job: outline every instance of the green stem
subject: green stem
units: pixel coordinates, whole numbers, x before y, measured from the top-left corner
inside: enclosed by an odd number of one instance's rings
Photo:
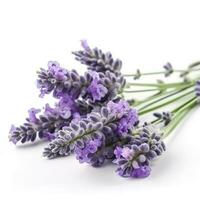
[[[137,90],[123,90],[123,93],[132,93],[145,92],[157,91],[160,89],[156,88],[158,89],[151,89]]]
[[[142,76],[151,75],[157,75],[164,74],[167,72],[165,71],[161,71],[157,72],[153,72],[143,73],[139,74]],[[137,76],[137,74],[124,74],[123,76],[129,77],[133,76]],[[185,71],[186,70],[174,70],[173,72],[177,73],[181,73]]]
[[[164,96],[168,97],[167,95],[171,94],[173,95],[177,90],[177,89],[181,90],[179,89],[184,89],[185,87],[184,85],[182,88],[172,89],[174,90],[164,91],[165,90],[160,91],[157,93],[147,97],[142,100],[137,100],[136,103],[132,104],[132,106],[137,106],[143,104],[141,103],[146,103],[160,97],[164,97],[162,98],[166,97]],[[160,99],[159,100],[160,102]]]
[[[177,82],[175,83],[127,83],[127,87],[132,86],[137,86],[148,87],[152,87],[167,88],[173,88],[178,86],[182,86],[187,85],[192,83],[190,82],[191,83]]]
[[[137,100],[131,105],[133,106],[137,106],[145,102],[147,102],[156,98],[162,95],[163,95],[163,93],[159,91],[158,93],[151,95],[147,97],[142,100]],[[166,93],[170,93],[168,92],[170,91],[166,92]]]
[[[188,96],[188,95],[193,93],[194,91],[193,90],[180,96],[166,102],[153,107],[145,110],[141,109],[139,109],[139,115],[142,115],[152,111],[158,109],[174,102],[186,96]]]
[[[135,100],[133,104],[131,105],[133,106],[137,106],[142,104],[145,103],[149,102],[157,98],[161,97],[165,98],[166,97],[164,96],[169,97],[165,95],[170,95],[170,94],[174,95],[174,92],[175,94],[177,90],[186,89],[184,88],[189,88],[189,86],[185,87],[186,86],[181,86],[183,87],[179,87],[175,89],[167,91],[167,88],[166,90],[162,90],[160,91],[155,94],[149,96],[141,100]],[[160,99],[159,100],[160,102]]]
[[[187,70],[173,70],[173,73],[183,73],[188,72],[199,71],[200,69],[196,68],[195,67],[199,65],[200,65],[200,61],[196,61],[198,62],[195,62],[189,65]],[[157,72],[152,72],[144,73],[140,73],[141,76],[156,75],[164,74],[167,72],[165,71],[159,71]],[[125,77],[132,77],[137,76],[137,74],[124,74]]]
[[[187,89],[188,89],[192,86],[188,87],[190,86],[183,88],[179,90],[176,90],[171,93],[170,93],[167,95],[157,99],[152,102],[151,102],[148,104],[139,109],[140,111],[144,110],[144,109],[149,107],[154,104],[159,102],[167,98],[171,97],[180,93],[186,90]]]
[[[167,126],[164,131],[163,138],[163,139],[170,135],[170,132],[171,134],[173,130],[177,127],[179,123],[189,112],[197,103],[197,98],[193,98],[193,100],[191,100],[187,103],[180,109],[178,111],[173,117],[174,121]]]
[[[197,66],[200,65],[200,61],[196,61],[198,62],[195,62],[189,65],[188,68],[192,68]]]
[[[179,106],[172,111],[170,112],[173,114],[177,114],[175,113],[179,112],[183,111],[188,104],[192,101],[196,100],[197,96],[196,98],[196,94],[194,97],[190,98],[191,99],[187,101],[183,104]]]

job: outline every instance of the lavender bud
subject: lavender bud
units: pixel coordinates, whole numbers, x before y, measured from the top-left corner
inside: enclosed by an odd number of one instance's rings
[[[167,63],[163,66],[165,70],[165,77],[167,77],[173,73],[173,68],[171,64],[172,63]]]

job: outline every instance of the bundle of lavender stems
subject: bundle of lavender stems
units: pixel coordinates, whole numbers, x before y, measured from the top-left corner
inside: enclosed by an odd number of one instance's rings
[[[49,141],[43,152],[43,156],[49,159],[66,156],[74,153],[77,160],[81,163],[86,163],[94,167],[99,167],[108,162],[116,164],[116,173],[123,177],[138,178],[148,177],[151,172],[152,162],[166,150],[165,140],[173,131],[182,120],[190,111],[198,106],[200,98],[200,73],[200,62],[193,63],[184,70],[175,70],[170,63],[166,64],[162,71],[144,73],[137,69],[135,74],[121,74],[122,62],[120,59],[114,59],[110,52],[105,53],[101,50],[97,48],[91,48],[85,40],[81,42],[83,50],[73,52],[76,60],[87,67],[84,74],[80,74],[75,70],[69,70],[61,67],[59,63],[55,61],[48,62],[47,69],[41,68],[37,73],[37,86],[40,91],[40,97],[47,95],[51,95],[57,100],[53,107],[47,103],[43,109],[38,109],[32,108],[28,110],[28,116],[24,124],[17,127],[12,124],[9,134],[9,140],[15,144],[20,143],[24,143],[37,142],[38,140]],[[160,80],[149,83],[144,83],[140,80],[147,76],[152,76],[152,80],[156,80],[155,76],[164,75],[166,78],[177,73],[180,77],[180,82],[165,82]],[[141,94],[146,97],[137,98]]]

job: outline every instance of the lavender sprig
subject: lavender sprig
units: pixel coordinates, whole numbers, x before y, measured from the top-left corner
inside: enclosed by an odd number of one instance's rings
[[[163,141],[161,139],[161,134],[156,132],[155,127],[153,127],[149,125],[147,125],[140,130],[139,134],[134,135],[131,141],[127,144],[123,146],[120,146],[116,147],[115,151],[114,151],[116,158],[113,162],[118,165],[117,172],[120,176],[125,177],[143,178],[149,176],[151,171],[150,164],[152,160],[161,155],[164,150],[165,152],[165,145]]]
[[[130,108],[126,101],[121,100],[117,103],[110,101],[107,105],[107,107],[102,107],[100,112],[95,112],[89,113],[87,117],[80,120],[77,124],[71,123],[69,127],[63,128],[63,130],[59,132],[58,138],[50,143],[47,148],[45,148],[43,155],[49,158],[53,158],[59,155],[64,156],[69,154],[74,151],[75,147],[84,149],[86,144],[92,140],[101,140],[103,145],[115,140],[119,137],[127,135],[137,122],[138,118],[136,110]]]
[[[98,104],[102,105],[102,103],[106,103],[111,100],[117,96],[117,94],[121,92],[125,85],[125,80],[122,75],[117,75],[107,70],[105,73],[100,72],[98,73],[94,71],[88,71],[82,76],[78,74],[75,70],[68,71],[60,67],[60,65],[56,62],[49,62],[48,66],[48,70],[42,69],[38,73],[38,87],[40,88],[41,94],[40,96],[44,96],[46,94],[53,92],[53,96],[57,98],[61,98],[62,96],[67,95],[71,97],[74,101],[80,98],[84,99],[85,101],[89,101],[90,104]]]
[[[37,137],[38,137],[41,139],[46,139],[51,140],[55,138],[55,131],[61,127],[62,127],[63,124],[67,125],[66,121],[65,121],[61,118],[52,117],[48,117],[43,115],[41,115],[37,118],[37,122],[34,122],[29,119],[31,118],[26,118],[27,122],[26,122],[22,125],[18,127],[15,127],[13,124],[11,127],[9,135],[9,140],[13,142],[15,144],[21,141],[21,143],[30,142],[28,141],[34,142]]]
[[[83,40],[82,43],[83,50],[73,52],[74,56],[75,54],[75,59],[88,66],[88,70],[99,72],[111,71],[111,72],[119,74],[122,66],[122,61],[118,59],[114,60],[111,53],[110,52],[104,53],[103,53],[101,49],[95,48],[91,49],[87,43],[87,41]]]
[[[32,108],[28,111],[29,115],[29,116],[24,124],[18,127],[16,127],[12,125],[9,136],[10,140],[11,141],[15,144],[20,141],[24,143],[29,141],[34,142],[36,138],[51,140],[55,139],[57,131],[58,131],[63,128],[61,127],[68,126],[71,121],[79,120],[80,116],[80,114],[84,114],[83,113],[79,108],[79,103],[74,103],[70,97],[65,95],[65,96],[61,98],[59,102],[55,104],[55,108],[51,108],[48,103],[46,104],[44,109],[44,113],[37,116],[41,111],[42,110]]]
[[[61,97],[65,94],[67,94],[73,98],[76,99],[79,95],[81,91],[82,85],[84,85],[86,81],[84,77],[79,75],[75,70],[69,71],[61,67],[59,63],[55,61],[50,61],[48,64],[48,68],[47,70],[42,68],[38,72],[37,71],[38,75],[37,85],[41,92],[40,97],[42,97],[46,94],[50,94],[52,91],[55,98],[59,98]]]

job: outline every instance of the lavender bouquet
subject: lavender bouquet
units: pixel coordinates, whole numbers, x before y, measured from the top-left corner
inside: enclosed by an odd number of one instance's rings
[[[169,62],[164,66],[163,71],[145,73],[139,70],[132,74],[125,74],[121,73],[122,63],[121,59],[114,59],[111,53],[105,53],[101,50],[97,48],[90,48],[86,41],[82,41],[83,50],[73,52],[76,60],[87,67],[84,74],[80,74],[75,70],[69,70],[62,68],[58,62],[54,61],[49,61],[47,69],[41,68],[37,73],[37,86],[40,92],[40,98],[50,94],[57,100],[53,107],[47,103],[43,109],[32,108],[28,110],[28,117],[23,125],[16,127],[12,124],[9,134],[9,140],[15,144],[33,142],[40,140],[44,141],[49,141],[43,152],[43,156],[49,159],[62,156],[67,156],[74,153],[77,159],[81,163],[87,163],[94,167],[100,167],[106,162],[114,163],[116,166],[116,171],[121,177],[142,178],[149,176],[151,171],[151,163],[166,150],[165,144],[165,140],[188,113],[194,108],[198,106],[200,94],[200,82],[199,80],[200,62],[193,63],[185,70],[175,70]],[[161,75],[168,77],[176,73],[180,75],[180,82],[164,82],[160,80],[150,83],[144,83],[140,81],[143,77]],[[139,98],[135,98],[138,93],[142,94],[146,97]],[[168,110],[163,110],[163,107]]]

